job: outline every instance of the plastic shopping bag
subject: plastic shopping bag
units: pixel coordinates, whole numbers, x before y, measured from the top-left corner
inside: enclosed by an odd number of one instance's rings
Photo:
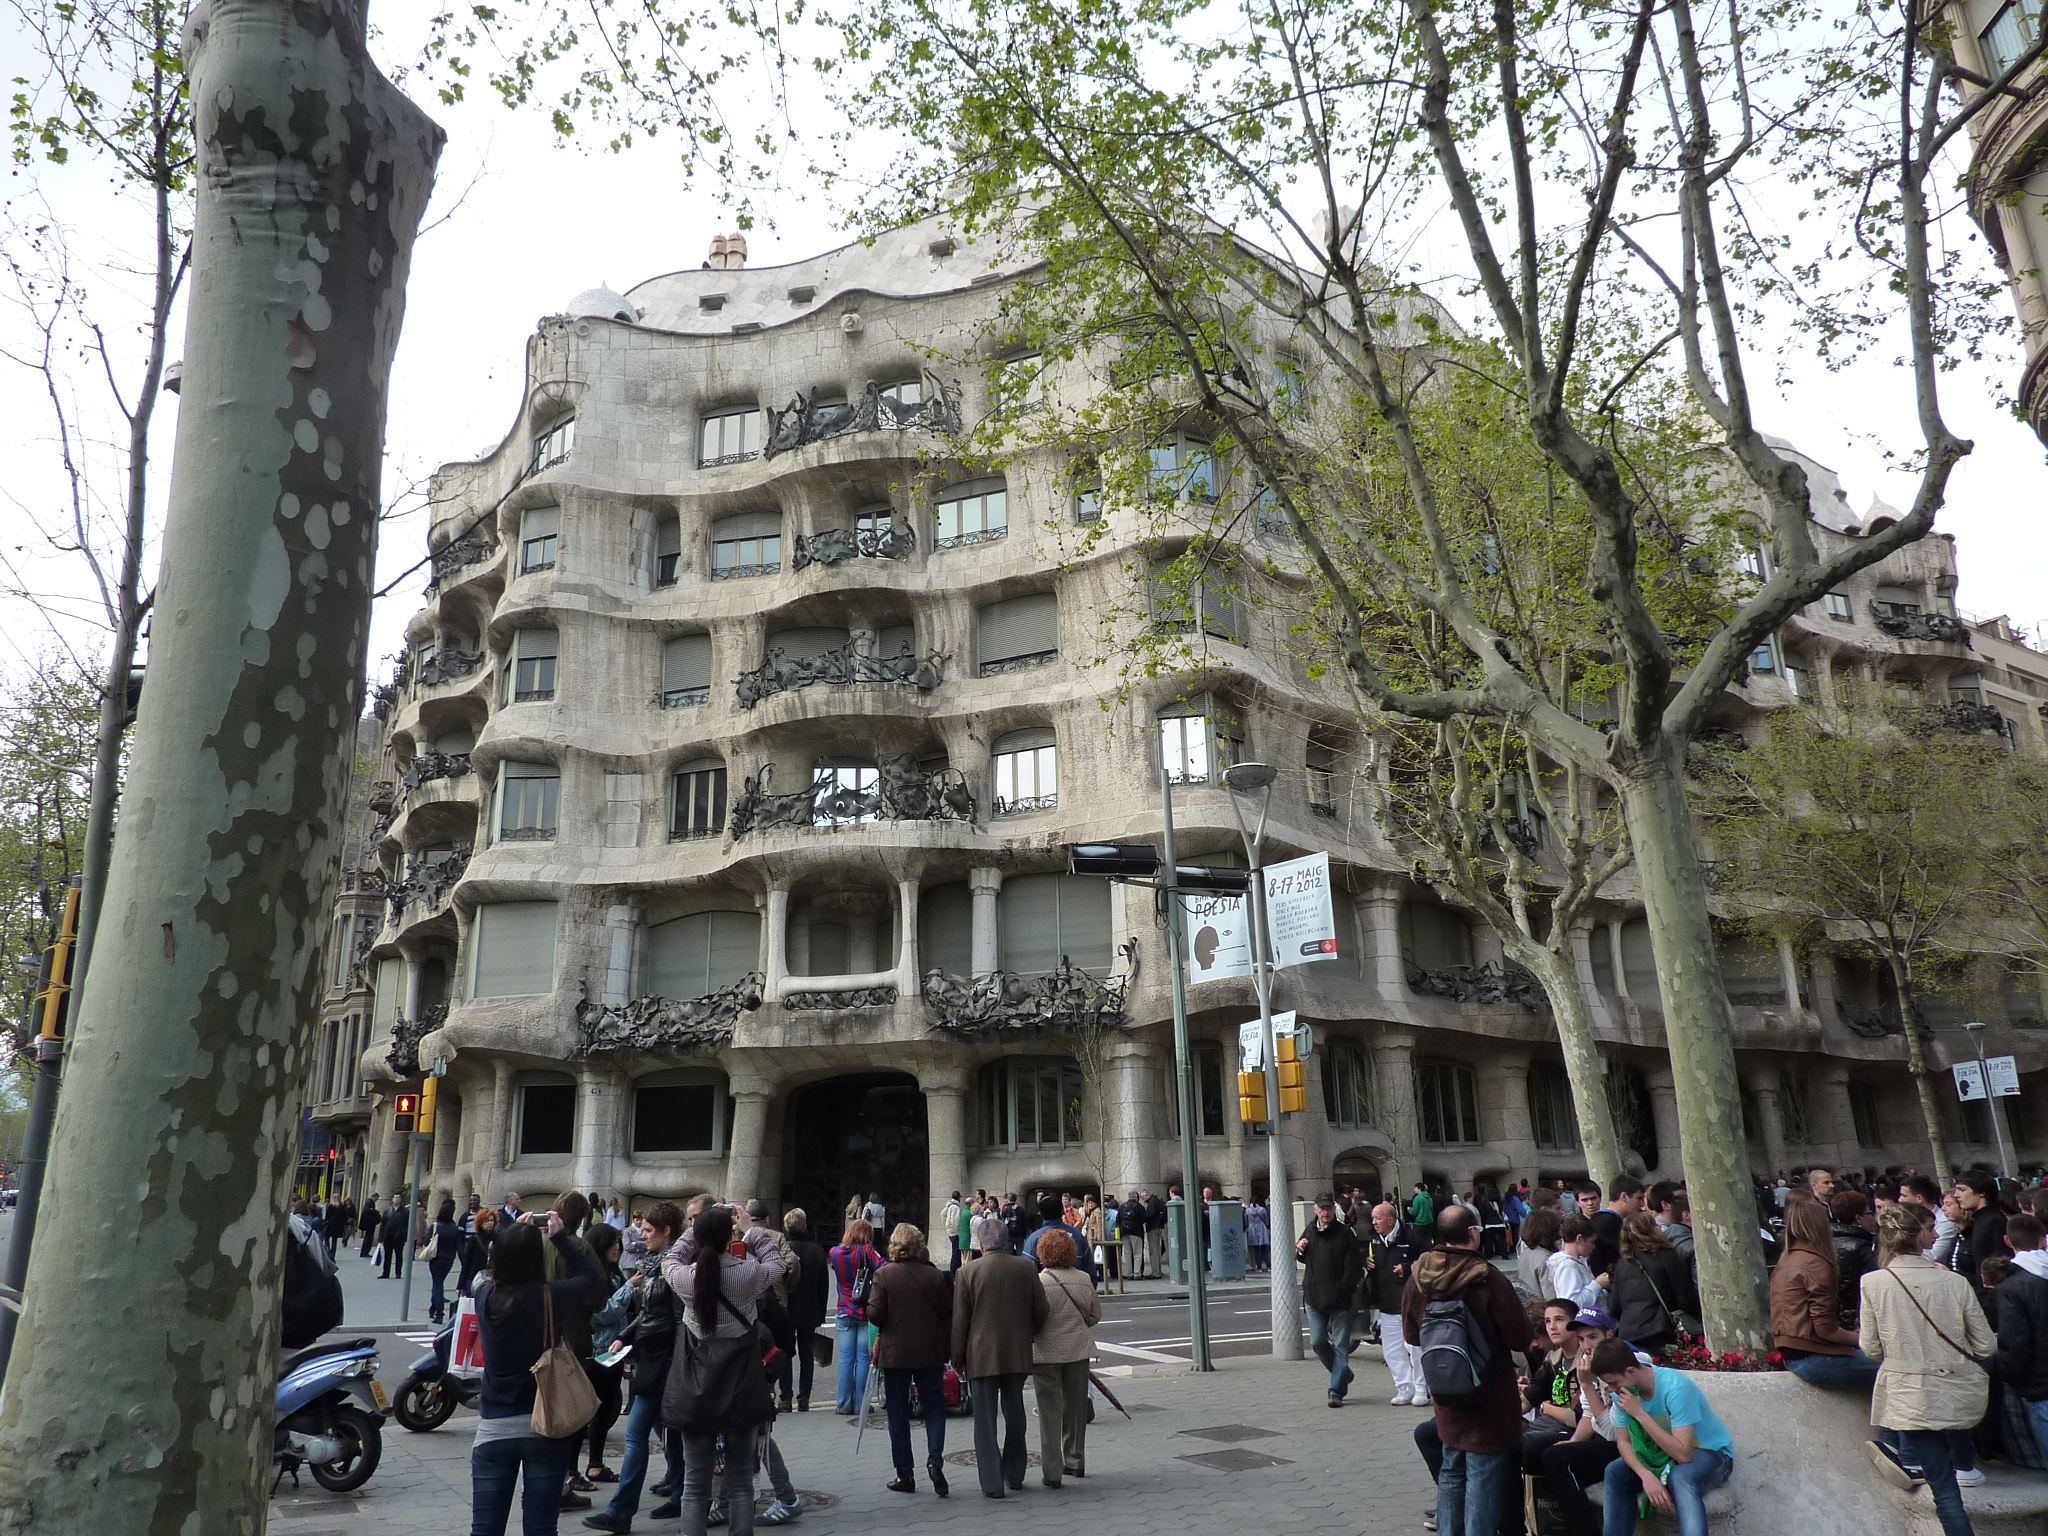
[[[483,1373],[484,1359],[475,1302],[472,1298],[462,1297],[458,1305],[448,1367],[449,1375],[468,1378],[480,1377]]]

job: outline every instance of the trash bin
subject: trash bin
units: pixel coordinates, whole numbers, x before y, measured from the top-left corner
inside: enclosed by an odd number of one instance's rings
[[[1173,1283],[1184,1285],[1188,1283],[1187,1257],[1188,1247],[1185,1224],[1186,1203],[1178,1197],[1167,1200],[1167,1247],[1168,1275]]]
[[[1238,1281],[1245,1278],[1247,1250],[1241,1202],[1234,1199],[1218,1199],[1209,1202],[1210,1229],[1209,1272],[1216,1280]]]

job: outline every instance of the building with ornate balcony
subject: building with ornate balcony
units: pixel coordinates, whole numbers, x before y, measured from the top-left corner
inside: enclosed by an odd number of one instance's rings
[[[1372,814],[1383,766],[1345,701],[1312,676],[1270,614],[1217,597],[1145,617],[1144,584],[1158,549],[1035,449],[996,472],[952,459],[955,428],[992,408],[989,368],[955,367],[1020,273],[930,222],[773,270],[714,263],[578,299],[531,338],[523,410],[497,451],[436,477],[430,582],[382,738],[379,925],[365,961],[375,986],[360,1071],[384,1099],[426,1070],[443,1073],[432,1187],[494,1200],[581,1188],[637,1199],[716,1191],[808,1207],[830,1232],[852,1193],[880,1191],[893,1216],[927,1222],[952,1189],[1166,1188],[1179,1168],[1166,932],[1151,891],[1065,874],[1064,843],[1159,839],[1161,765],[1170,773],[1181,858],[1230,863],[1241,843],[1220,770],[1239,756],[1277,764],[1268,857],[1331,856],[1339,953],[1280,974],[1277,1003],[1315,1026],[1308,1109],[1280,1127],[1299,1187],[1578,1173],[1584,1166],[1553,1024],[1486,928],[1421,887]],[[1877,977],[1731,942],[1726,955],[1758,1168],[1925,1163],[1911,1087]],[[1760,649],[1723,722],[1734,730],[1858,668],[1964,691],[1986,670],[1954,608],[1954,548],[1935,538],[1856,580]],[[1623,896],[1577,937],[1578,964],[1645,1169],[1677,1169],[1678,1131],[1647,924]],[[1201,1172],[1232,1192],[1263,1187],[1266,1146],[1234,1113],[1237,1026],[1257,1011],[1249,978],[1199,983],[1189,995]],[[1131,622],[1184,634],[1202,653],[1198,675],[1120,677]],[[1993,1043],[2048,1065],[2038,998],[2011,991]],[[1213,495],[1226,469],[1192,436],[1156,449],[1184,494]],[[1867,536],[1826,470],[1814,465],[1825,539]],[[1284,525],[1253,517],[1236,536],[1280,567],[1295,558]],[[370,1183],[381,1194],[401,1183],[404,1141],[380,1128]],[[2048,1125],[2013,1124],[2030,1157],[2048,1156]]]

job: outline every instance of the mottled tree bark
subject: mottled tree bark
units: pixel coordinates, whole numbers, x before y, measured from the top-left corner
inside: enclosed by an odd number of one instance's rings
[[[0,1413],[0,1531],[258,1532],[266,1509],[286,1193],[296,1153],[302,1021],[313,1013],[367,640],[388,372],[401,321],[405,274],[442,136],[369,62],[361,0],[211,0],[190,26],[184,54],[198,120],[199,190],[183,390],[151,659],[88,993],[76,1024],[24,1316]]]

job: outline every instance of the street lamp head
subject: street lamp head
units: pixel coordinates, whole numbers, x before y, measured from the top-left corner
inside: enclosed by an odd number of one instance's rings
[[[1223,777],[1225,784],[1234,792],[1247,792],[1265,789],[1271,786],[1277,777],[1277,769],[1268,763],[1246,762],[1234,765],[1225,770]]]
[[[1966,1021],[1963,1026],[1969,1032],[1975,1033],[1985,1030],[1988,1026],[1985,1021]]]

